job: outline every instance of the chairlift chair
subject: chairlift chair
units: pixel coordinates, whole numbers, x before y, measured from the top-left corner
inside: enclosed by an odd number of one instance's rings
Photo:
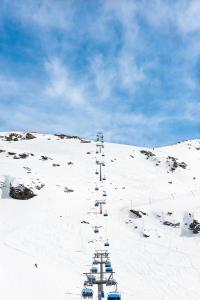
[[[93,273],[97,273],[98,271],[97,267],[93,266],[92,266],[90,270],[92,274]]]
[[[100,189],[96,186],[95,189],[97,191]]]
[[[112,267],[106,267],[106,270],[105,268],[106,273],[112,273],[113,271]]]
[[[105,218],[107,215],[108,217],[108,214],[106,210],[104,213]]]
[[[104,246],[108,247],[109,246],[109,242],[105,242],[104,245]]]
[[[110,286],[117,285],[117,283],[115,279],[110,279],[106,282],[106,286]]]
[[[94,233],[99,233],[99,229],[96,227],[95,226]]]
[[[111,266],[111,264],[112,263],[109,262],[105,263],[105,267],[108,268],[112,267]]]
[[[91,274],[87,275],[88,281],[93,283],[94,282],[96,281],[96,277],[93,275],[89,275]]]
[[[84,288],[82,291],[82,297],[85,299],[93,298],[93,290],[89,288]]]
[[[121,294],[118,292],[111,292],[107,294],[107,300],[121,300]]]

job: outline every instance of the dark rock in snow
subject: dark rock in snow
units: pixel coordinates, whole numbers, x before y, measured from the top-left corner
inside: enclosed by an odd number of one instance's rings
[[[41,158],[41,160],[45,160],[44,161],[49,159],[52,160],[52,158],[42,155]]]
[[[131,209],[130,212],[134,214],[136,217],[141,218],[142,218],[142,215],[148,215],[146,213],[142,211],[136,210]]]
[[[164,225],[170,226],[173,227],[179,227],[180,226],[180,222],[174,223],[168,221],[164,221],[163,224]]]
[[[82,224],[89,224],[89,222],[85,221],[81,221]]]
[[[15,155],[17,153],[13,152],[8,152],[9,155]]]
[[[26,153],[21,153],[23,154],[19,154],[19,157],[23,159],[27,158],[29,155]]]
[[[72,189],[68,189],[70,188],[65,187],[64,192],[70,193],[68,192],[74,192],[74,190]]]
[[[196,234],[200,232],[200,223],[196,220],[194,219],[190,225],[189,224],[189,229],[193,231],[194,234]]]
[[[32,134],[33,133],[28,132],[27,134],[26,132],[25,139],[27,140],[34,139],[37,137]]]
[[[140,153],[145,155],[148,160],[150,157],[154,157],[156,155],[154,154],[150,151],[144,150],[140,150]]]
[[[19,184],[19,185],[15,187],[11,185],[10,186],[10,197],[14,198],[15,199],[23,200],[27,200],[34,197],[35,196],[37,195],[29,188],[24,186],[23,184]]]

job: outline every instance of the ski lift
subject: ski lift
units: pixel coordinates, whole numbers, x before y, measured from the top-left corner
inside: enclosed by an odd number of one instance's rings
[[[98,227],[95,227],[94,229],[94,233],[99,233],[99,231]]]
[[[97,191],[100,189],[96,186],[95,189]]]
[[[105,267],[108,268],[112,267],[111,266],[111,263],[109,262],[107,263],[105,263]]]
[[[100,173],[96,170],[95,174],[98,175]]]
[[[105,268],[106,273],[112,273],[113,271],[112,267],[106,267],[106,270]]]
[[[104,246],[108,247],[106,246],[109,246],[109,242],[106,242],[105,241]]]
[[[117,292],[111,292],[107,294],[107,300],[121,300],[121,294]]]
[[[85,299],[89,298],[93,298],[93,290],[89,288],[84,288],[82,291],[82,297]]]
[[[103,161],[102,166],[105,166],[105,163]]]
[[[93,266],[92,266],[91,270],[90,268],[91,273],[97,273],[98,271],[97,267]]]
[[[97,206],[98,208],[99,204],[96,200],[95,205],[96,208]]]
[[[103,180],[106,180],[106,177],[104,175]]]
[[[110,279],[106,282],[106,286],[110,286],[117,285],[117,283],[115,279]]]
[[[108,214],[106,210],[104,213],[105,218],[107,215],[108,217]]]
[[[93,283],[94,282],[96,281],[96,277],[93,275],[87,275],[88,281]]]
[[[107,196],[107,195],[106,191],[103,191],[103,196]]]

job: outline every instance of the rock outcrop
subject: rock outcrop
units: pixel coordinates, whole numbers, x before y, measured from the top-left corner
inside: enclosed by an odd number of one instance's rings
[[[22,184],[17,185],[19,186],[14,186],[10,185],[10,197],[14,198],[12,199],[27,200],[34,197],[35,196],[37,195],[35,194],[34,194],[33,190],[27,187]]]

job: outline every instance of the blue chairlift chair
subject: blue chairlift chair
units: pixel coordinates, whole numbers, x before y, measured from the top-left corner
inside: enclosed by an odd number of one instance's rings
[[[107,300],[121,300],[121,294],[117,292],[110,292],[112,293],[108,293],[107,298]]]

